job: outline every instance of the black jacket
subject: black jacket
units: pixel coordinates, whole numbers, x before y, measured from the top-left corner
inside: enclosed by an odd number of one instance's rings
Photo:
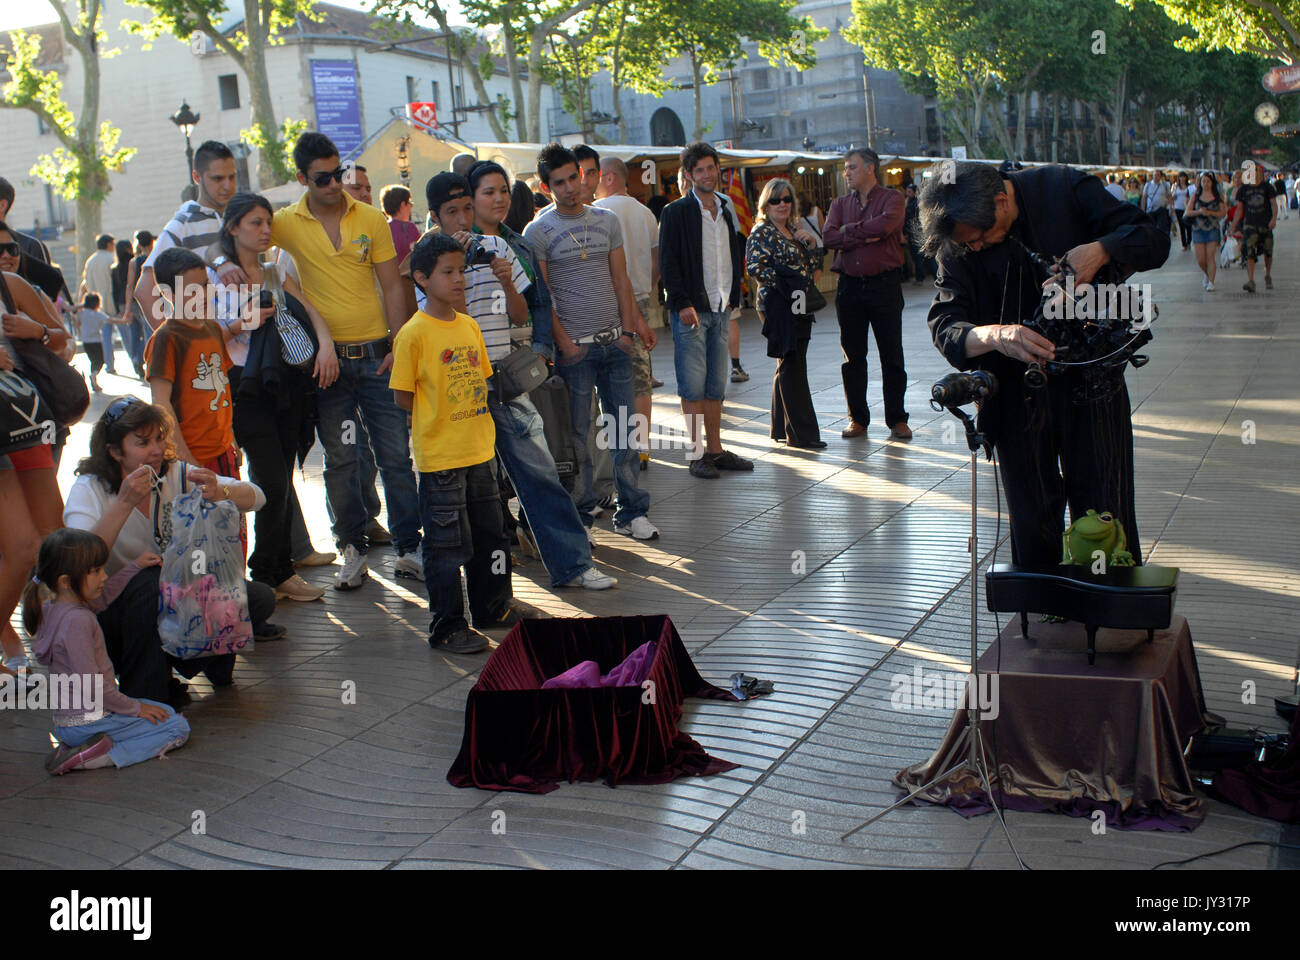
[[[811,326],[815,319],[810,311],[796,315],[792,308],[796,292],[805,292],[810,284],[808,279],[798,271],[779,263],[773,266],[778,278],[776,284],[769,284],[762,287],[760,310],[764,321],[762,333],[768,342],[767,356],[781,359],[796,350],[801,342],[809,340],[811,336]]]
[[[659,251],[659,265],[669,311],[677,312],[692,306],[698,312],[708,312],[712,309],[704,287],[701,238],[702,218],[700,206],[693,195],[689,194],[665,207],[660,218]],[[729,228],[731,237],[732,281],[727,309],[734,308],[740,304],[745,243],[738,230],[731,207],[731,200],[719,192],[718,198],[725,201],[722,214]]]

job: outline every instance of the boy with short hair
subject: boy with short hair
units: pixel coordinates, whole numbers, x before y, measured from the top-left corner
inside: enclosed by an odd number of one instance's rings
[[[85,295],[82,306],[76,310],[75,317],[78,331],[82,344],[83,350],[90,362],[90,381],[93,391],[97,393],[102,392],[97,379],[98,373],[104,366],[104,351],[100,335],[103,324],[109,322],[109,318],[100,309],[101,303],[100,296],[96,293],[90,292]]]
[[[476,626],[509,627],[521,617],[512,606],[508,541],[505,534],[495,462],[495,429],[488,407],[488,378],[493,375],[482,333],[473,319],[461,311],[465,302],[465,255],[459,243],[444,234],[427,234],[413,246],[410,257],[412,279],[425,292],[425,306],[401,327],[394,341],[390,385],[397,405],[411,413],[412,444],[418,479],[420,517],[423,528],[423,566],[431,614],[429,645],[453,653],[476,653],[486,649],[489,639],[466,622],[459,569],[465,567],[471,616]]]
[[[171,313],[149,340],[144,355],[153,403],[167,410],[180,429],[173,435],[179,459],[215,472],[220,476],[239,477],[232,423],[232,401],[227,374],[232,365],[219,328],[212,318],[213,293],[204,261],[195,253],[180,246],[164,250],[153,264],[155,282],[171,305]]]

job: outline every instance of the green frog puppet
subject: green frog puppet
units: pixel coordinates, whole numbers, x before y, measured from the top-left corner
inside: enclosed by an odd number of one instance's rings
[[[1102,571],[1109,566],[1134,566],[1133,556],[1126,550],[1126,536],[1122,523],[1109,512],[1100,513],[1089,508],[1086,515],[1075,520],[1064,532],[1062,565],[1094,566],[1097,552],[1100,551],[1105,559]]]

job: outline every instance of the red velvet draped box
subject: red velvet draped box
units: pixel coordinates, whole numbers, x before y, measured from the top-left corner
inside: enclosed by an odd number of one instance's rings
[[[611,787],[621,783],[664,783],[684,775],[709,775],[732,769],[739,765],[709,756],[695,740],[677,730],[685,696],[735,701],[734,695],[702,680],[669,617],[659,616],[526,620],[516,625],[489,659],[468,696],[464,736],[460,752],[447,776],[453,786],[537,793],[551,792],[562,781],[604,780]],[[595,660],[605,675],[646,641],[656,641],[656,649],[642,685],[542,690],[543,683],[585,660]]]

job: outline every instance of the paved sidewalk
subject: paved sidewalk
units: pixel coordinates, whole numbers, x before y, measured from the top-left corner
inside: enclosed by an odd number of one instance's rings
[[[689,477],[682,454],[659,453],[644,479],[662,539],[645,545],[614,535],[603,517],[597,561],[621,580],[612,592],[551,591],[537,561],[517,569],[515,595],[557,616],[670,613],[705,678],[719,683],[738,669],[774,681],[775,695],[745,704],[687,701],[684,727],[712,753],[743,765],[728,774],[652,786],[568,785],[541,797],[452,788],[444,776],[460,745],[465,697],[484,658],[439,655],[424,644],[428,618],[422,586],[393,578],[391,551],[373,552],[371,583],[318,604],[279,606],[290,639],[261,646],[240,661],[235,688],[214,691],[195,681],[191,743],[161,762],[52,779],[43,771],[48,716],[15,712],[0,718],[0,867],[561,867],[910,866],[1001,868],[1016,866],[994,817],[964,820],[947,809],[903,809],[842,845],[839,834],[893,800],[892,773],[929,755],[947,727],[949,710],[893,711],[890,678],[914,668],[963,671],[968,649],[968,453],[926,402],[930,382],[947,371],[924,326],[930,291],[907,284],[904,320],[913,442],[884,442],[888,430],[875,421],[866,440],[844,441],[836,323],[829,309],[815,328],[808,367],[828,449],[820,454],[789,450],[766,439],[771,372],[754,316],[744,320],[744,362],[753,379],[730,390],[724,414],[727,447],[758,461],[755,473],[706,482]],[[1296,663],[1297,551],[1295,546],[1300,348],[1293,306],[1300,292],[1299,229],[1284,221],[1278,228],[1279,273],[1274,291],[1247,295],[1235,270],[1223,271],[1215,294],[1202,294],[1191,253],[1176,249],[1152,281],[1162,311],[1147,367],[1127,374],[1134,407],[1141,541],[1151,561],[1182,568],[1177,610],[1191,622],[1209,707],[1237,724],[1282,730],[1271,698],[1290,691]],[[1207,821],[1192,834],[1092,832],[1090,820],[1043,814],[1007,815],[1020,852],[1034,868],[1144,868],[1252,840],[1279,840],[1280,826],[1211,801]],[[670,336],[656,352],[656,422],[681,427],[673,384]],[[318,547],[329,543],[317,449],[300,490]],[[1268,848],[1253,847],[1199,862],[1196,866],[1262,868],[1280,862]],[[991,554],[995,520],[990,467],[983,465],[980,544]],[[89,433],[76,430],[64,465],[64,490]],[[878,364],[872,348],[872,412],[880,416]],[[356,684],[356,705],[340,702],[347,681]],[[1245,682],[1254,683],[1256,703],[1242,704]],[[133,382],[109,377],[105,386],[126,391]],[[984,616],[981,645],[991,640],[992,618]],[[325,585],[329,569],[306,575]]]

